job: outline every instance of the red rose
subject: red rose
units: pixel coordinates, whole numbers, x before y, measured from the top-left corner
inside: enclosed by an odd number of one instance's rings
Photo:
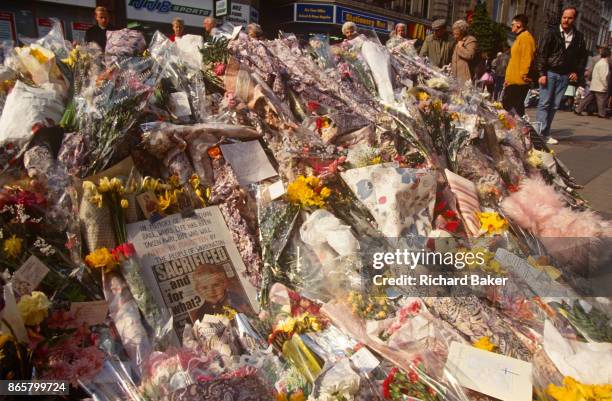
[[[217,76],[221,76],[225,74],[226,65],[222,63],[218,63],[213,69],[214,74]]]
[[[460,222],[458,221],[450,221],[452,222],[448,222],[445,226],[444,229],[449,232],[455,232],[458,228],[460,224]]]
[[[314,101],[310,101],[307,103],[307,107],[310,112],[315,112],[320,108],[320,104],[318,102]]]
[[[448,218],[455,218],[457,217],[457,213],[454,211],[449,209],[449,210],[444,211],[443,215]]]

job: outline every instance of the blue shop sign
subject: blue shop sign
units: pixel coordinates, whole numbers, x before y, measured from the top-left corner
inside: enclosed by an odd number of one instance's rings
[[[298,22],[326,23],[333,24],[334,22],[334,11],[335,7],[334,5],[318,4],[296,3],[295,6],[295,21]]]
[[[338,6],[336,9],[336,23],[343,24],[346,22],[352,22],[361,27],[365,27],[380,31],[387,33],[393,30],[395,25],[401,21],[396,20],[392,20],[387,17],[363,12],[349,8]]]

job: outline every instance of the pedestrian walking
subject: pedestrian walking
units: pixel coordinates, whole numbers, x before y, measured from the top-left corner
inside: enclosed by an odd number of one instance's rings
[[[458,20],[453,24],[452,31],[456,42],[451,61],[451,74],[462,84],[467,81],[474,80],[477,67],[481,60],[480,60],[477,41],[475,37],[468,34],[469,24],[463,20]]]
[[[590,90],[586,97],[582,100],[576,109],[575,114],[582,115],[583,110],[589,106],[594,100],[597,105],[598,117],[603,118],[607,118],[607,106],[609,94],[610,70],[610,55],[611,53],[609,47],[602,50],[600,59],[595,65],[592,70]]]
[[[530,77],[530,71],[533,65],[536,49],[535,41],[530,32],[526,29],[528,22],[528,17],[523,14],[518,14],[513,19],[511,28],[516,37],[515,41],[511,47],[509,60],[505,75],[505,89],[502,103],[505,110],[516,113],[520,116],[525,115],[525,100],[533,77]]]
[[[453,39],[446,29],[446,20],[442,19],[437,19],[432,24],[433,33],[427,36],[419,53],[420,57],[427,57],[432,64],[439,68],[449,64],[451,61],[455,44]]]
[[[505,76],[510,57],[507,49],[504,49],[504,51],[498,53],[496,57],[492,63],[494,74],[494,80],[493,99],[498,102],[501,98],[501,94],[504,88]]]
[[[96,24],[88,29],[85,34],[85,43],[93,42],[99,45],[103,53],[105,51],[106,43],[106,32],[114,30],[114,27],[110,23],[110,17],[108,12],[106,8],[101,6],[97,6],[94,11],[95,15]]]
[[[537,59],[537,67],[539,75],[540,95],[536,116],[539,131],[548,144],[557,144],[557,140],[551,137],[550,130],[556,112],[559,108],[569,82],[583,79],[587,60],[587,52],[583,34],[576,29],[574,25],[578,12],[575,7],[566,7],[563,11],[560,25],[556,26],[548,31],[539,46]]]

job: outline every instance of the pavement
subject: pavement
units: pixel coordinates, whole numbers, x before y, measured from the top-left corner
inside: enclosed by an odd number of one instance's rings
[[[584,187],[580,192],[593,208],[612,221],[612,119],[602,119],[595,116],[578,116],[569,111],[558,111],[552,124],[551,135],[558,140],[559,144],[551,146],[557,155],[567,167],[578,183]],[[535,108],[531,108],[526,111],[532,121],[535,121]]]

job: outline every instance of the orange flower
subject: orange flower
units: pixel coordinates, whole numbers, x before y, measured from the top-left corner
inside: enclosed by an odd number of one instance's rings
[[[218,146],[214,146],[214,147],[209,148],[207,152],[209,156],[211,158],[216,160],[220,158],[221,154],[220,148]]]

